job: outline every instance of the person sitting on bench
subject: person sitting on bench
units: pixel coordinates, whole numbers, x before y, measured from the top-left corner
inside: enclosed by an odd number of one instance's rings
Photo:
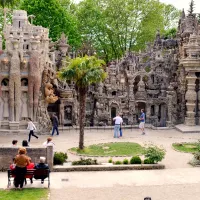
[[[49,169],[49,168],[48,164],[45,164],[46,157],[45,159],[45,157],[40,157],[40,163],[36,164],[34,168],[39,170],[42,169]],[[47,175],[39,175],[41,176],[37,175],[34,175],[34,178],[37,179],[41,179],[41,183],[43,184],[44,183],[44,179],[47,178]]]
[[[33,162],[32,162],[30,157],[29,156],[29,160],[30,162],[28,166],[27,164],[27,169],[34,169],[34,165],[35,166]],[[31,185],[33,182],[33,175],[26,175],[25,178],[25,184],[27,184],[26,178],[29,178],[30,180]]]
[[[21,190],[22,190],[24,182],[26,171],[27,173],[27,169],[26,166],[30,164],[29,159],[26,154],[26,148],[21,147],[18,151],[18,155],[16,155],[14,162],[16,164],[15,171],[15,176],[16,174],[15,181],[15,188],[18,189],[19,185]]]

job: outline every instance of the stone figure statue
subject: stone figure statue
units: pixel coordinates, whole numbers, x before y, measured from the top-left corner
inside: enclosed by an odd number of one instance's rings
[[[3,111],[3,100],[0,94],[0,110]],[[0,120],[2,120],[3,114],[3,112],[0,112]]]
[[[103,83],[99,83],[98,88],[99,95],[102,95],[103,91]]]
[[[3,92],[3,120],[8,120],[9,118],[9,106],[8,101],[9,103],[8,99],[9,101],[9,96],[7,91]]]
[[[12,44],[13,48],[12,50],[8,50],[8,52],[11,56],[10,64],[9,83],[9,92],[10,110],[10,115],[11,113],[10,120],[13,121],[19,121],[20,114],[20,110],[21,92],[21,87],[20,68],[20,63],[23,59],[22,51],[18,49],[19,47],[19,41],[17,40],[12,40]]]
[[[36,114],[38,106],[39,96],[40,89],[41,85],[41,79],[42,75],[40,67],[40,61],[39,63],[41,53],[42,53],[38,48],[37,50],[39,41],[36,39],[35,39],[31,41],[31,45],[32,49],[31,51],[27,52],[30,56],[29,63],[29,71],[28,80],[29,82],[28,87],[28,91],[29,97],[28,95],[29,105],[29,117],[34,120],[36,120]]]
[[[46,98],[45,99],[47,103],[55,103],[58,99],[58,98],[54,93],[53,85],[51,83],[47,83],[45,86],[45,94]]]
[[[21,118],[24,120],[26,120],[28,116],[28,103],[27,105],[28,99],[27,94],[25,91],[22,96],[22,103]]]

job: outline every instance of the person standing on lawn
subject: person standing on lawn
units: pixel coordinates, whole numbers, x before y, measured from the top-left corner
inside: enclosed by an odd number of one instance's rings
[[[141,114],[139,119],[140,121],[139,127],[142,132],[142,135],[145,135],[145,116],[144,109],[141,109]]]
[[[114,132],[114,138],[119,138],[120,137],[119,133],[120,129],[121,124],[122,126],[123,121],[121,117],[120,118],[120,114],[118,114],[114,119],[113,117],[113,121],[115,121]]]

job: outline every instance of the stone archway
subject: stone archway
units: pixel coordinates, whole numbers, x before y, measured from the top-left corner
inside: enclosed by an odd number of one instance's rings
[[[1,86],[7,86],[5,87],[9,86],[9,79],[5,78],[1,81]]]
[[[160,125],[160,127],[166,127],[166,123],[167,113],[167,108],[166,104],[163,103],[159,105],[159,109],[158,118]]]
[[[71,105],[67,105],[65,106],[64,107],[64,126],[71,126],[72,124],[72,106]]]
[[[114,116],[115,118],[117,114],[117,110],[116,107],[111,107],[111,116],[112,124],[114,124],[113,120]]]
[[[146,109],[146,103],[144,102],[137,102],[135,107],[136,111],[136,119],[139,123],[139,118],[141,113],[141,109],[144,109],[144,112],[147,112],[145,111]]]

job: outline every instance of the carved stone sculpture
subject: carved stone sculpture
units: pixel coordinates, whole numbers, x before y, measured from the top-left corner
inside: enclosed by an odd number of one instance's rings
[[[45,86],[45,94],[46,98],[45,99],[47,103],[55,103],[58,99],[58,97],[54,94],[53,85],[51,83],[47,83]]]
[[[28,116],[28,99],[27,94],[25,91],[22,96],[22,103],[21,118],[24,120],[26,120]]]
[[[22,53],[18,48],[19,48],[19,42],[18,40],[14,40],[12,41],[13,49],[9,50],[8,52],[11,56],[9,78],[10,79],[9,84],[9,91],[10,109],[10,114],[11,112],[10,120],[19,122],[20,112],[21,91],[21,86],[20,67],[20,62],[21,62],[23,58]]]
[[[29,65],[29,75],[28,77],[29,81],[28,88],[28,92],[29,98],[28,96],[29,102],[29,117],[33,119],[34,121],[36,118],[36,114],[38,106],[39,94],[40,89],[41,85],[41,78],[42,74],[40,70],[40,65],[39,58],[40,60],[41,51],[37,49],[39,41],[37,39],[33,39],[31,42],[32,51],[28,52],[30,54]]]
[[[3,93],[3,120],[8,120],[9,118],[9,103],[8,105],[9,96],[7,91],[6,91],[4,92]]]

